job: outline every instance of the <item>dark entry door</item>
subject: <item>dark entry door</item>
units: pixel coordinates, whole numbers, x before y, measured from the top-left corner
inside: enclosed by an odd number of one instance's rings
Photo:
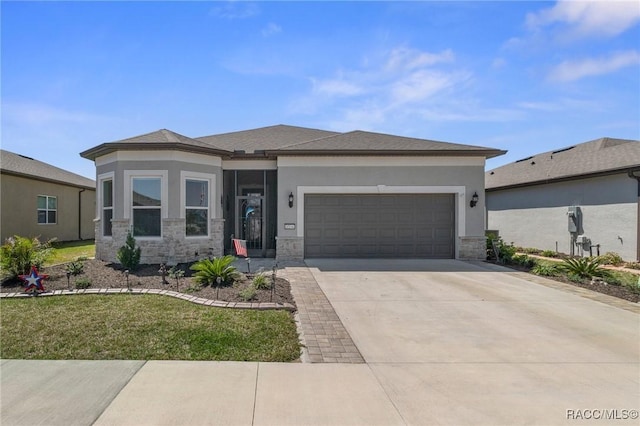
[[[250,194],[236,197],[236,238],[246,240],[248,252],[249,256],[259,256],[264,257],[266,253],[266,249],[264,244],[266,233],[265,220],[264,197],[258,193],[248,193]]]

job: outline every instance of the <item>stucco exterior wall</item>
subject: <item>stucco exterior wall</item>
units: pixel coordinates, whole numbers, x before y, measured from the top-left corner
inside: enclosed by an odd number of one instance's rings
[[[39,237],[45,241],[55,237],[59,241],[70,241],[94,238],[94,225],[96,193],[94,189],[86,189],[81,195],[81,219],[79,224],[78,194],[82,188],[2,173],[0,177],[0,236],[3,243],[9,236],[18,235],[28,237]],[[38,224],[37,215],[37,199],[38,195],[57,196],[57,224]]]
[[[470,157],[279,157],[278,162],[278,236],[277,249],[279,258],[298,259],[304,256],[304,223],[304,193],[456,193],[456,258],[484,258],[485,254],[478,241],[484,240],[484,158]],[[469,200],[474,192],[479,193],[479,202],[475,208],[469,207]],[[290,208],[288,204],[289,193],[294,193],[294,205]],[[295,229],[285,229],[290,227],[294,223]]]
[[[568,207],[574,205],[580,207],[582,212],[582,226],[585,236],[591,239],[593,245],[600,244],[600,252],[616,252],[629,261],[637,260],[638,236],[638,182],[624,174],[614,175],[519,188],[487,192],[487,217],[488,229],[498,230],[504,241],[513,243],[518,246],[554,250],[566,253],[570,253],[570,234],[568,230]]]
[[[175,263],[192,261],[210,254],[217,256],[223,254],[223,225],[221,200],[222,188],[222,172],[221,161],[218,157],[191,154],[185,157],[182,153],[132,153],[128,152],[127,155],[135,160],[119,159],[115,161],[97,160],[97,180],[99,186],[101,177],[113,172],[113,233],[111,237],[101,235],[101,210],[100,189],[96,209],[96,257],[106,261],[116,261],[116,253],[118,248],[124,245],[126,235],[131,226],[129,206],[127,201],[126,184],[129,174],[134,175],[139,171],[157,171],[166,176],[165,189],[166,198],[163,202],[162,237],[136,237],[136,243],[142,248],[141,263],[159,263],[164,262]],[[210,204],[209,235],[205,237],[186,237],[183,200],[182,199],[183,173],[213,176],[215,181],[210,192]],[[142,156],[139,160],[134,158]]]

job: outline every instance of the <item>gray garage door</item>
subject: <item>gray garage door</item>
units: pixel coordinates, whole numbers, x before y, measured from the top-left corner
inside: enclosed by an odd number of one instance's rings
[[[426,194],[378,195],[360,194],[354,195],[314,194],[305,196],[304,248],[306,258],[330,257],[427,258],[454,258],[455,217],[454,194]]]

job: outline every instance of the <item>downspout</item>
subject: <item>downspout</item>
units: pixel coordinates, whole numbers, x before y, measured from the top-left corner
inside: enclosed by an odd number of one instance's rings
[[[628,174],[629,178],[636,179],[638,183],[637,196],[638,196],[637,207],[637,221],[636,230],[637,234],[636,245],[636,261],[640,261],[640,176],[635,173],[640,173],[640,169],[629,169]]]
[[[82,221],[82,199],[81,194],[87,190],[85,189],[81,189],[78,193],[78,238],[79,240],[83,240],[81,232],[82,231],[81,227]]]

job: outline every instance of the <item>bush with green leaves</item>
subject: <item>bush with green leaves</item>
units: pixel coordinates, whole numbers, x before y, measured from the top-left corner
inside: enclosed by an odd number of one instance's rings
[[[271,289],[271,279],[267,277],[266,273],[264,272],[259,272],[253,277],[252,282],[256,289],[260,289],[265,290]]]
[[[607,278],[609,275],[608,271],[602,267],[599,259],[594,257],[579,257],[575,258],[567,258],[557,267],[568,274],[569,276],[574,275],[583,278],[587,278],[598,277]]]
[[[117,252],[117,258],[118,260],[126,270],[135,270],[139,265],[140,261],[141,251],[140,247],[136,247],[136,241],[131,232],[128,232],[126,240],[125,245],[119,248]]]
[[[525,254],[516,254],[512,256],[511,262],[518,265],[528,268],[532,268],[535,264],[536,263],[534,259]]]
[[[0,249],[0,265],[4,273],[8,274],[12,278],[16,278],[20,275],[24,275],[29,274],[32,265],[39,269],[53,253],[54,249],[51,246],[52,240],[43,243],[37,238],[28,238],[15,235],[7,239],[5,243]]]
[[[179,285],[180,279],[184,277],[185,275],[185,271],[179,267],[177,266],[173,266],[168,272],[169,277],[176,280],[176,291],[180,290],[179,289]]]
[[[555,251],[551,250],[544,250],[541,252],[541,256],[546,257],[554,258],[557,257],[557,253]]]
[[[252,284],[247,287],[239,292],[239,295],[243,301],[247,302],[254,299],[255,298],[257,294],[256,287]]]
[[[90,279],[86,278],[81,278],[77,280],[76,279],[75,285],[76,289],[85,289],[90,287],[91,286],[91,282]]]
[[[82,274],[84,270],[84,263],[79,261],[75,261],[77,262],[71,262],[65,265],[65,270],[69,275],[76,276]]]
[[[614,252],[608,252],[603,255],[599,256],[598,258],[602,264],[608,265],[619,266],[623,264],[624,262],[620,255]]]
[[[190,269],[197,272],[194,275],[194,280],[199,283],[205,285],[213,285],[217,283],[217,279],[219,276],[224,284],[231,284],[238,278],[239,274],[237,270],[232,264],[236,259],[233,255],[227,255],[223,257],[216,257],[212,259],[203,259],[191,265]]]
[[[542,262],[538,262],[531,270],[530,272],[536,275],[550,277],[557,276],[559,272],[557,266],[553,264]]]

